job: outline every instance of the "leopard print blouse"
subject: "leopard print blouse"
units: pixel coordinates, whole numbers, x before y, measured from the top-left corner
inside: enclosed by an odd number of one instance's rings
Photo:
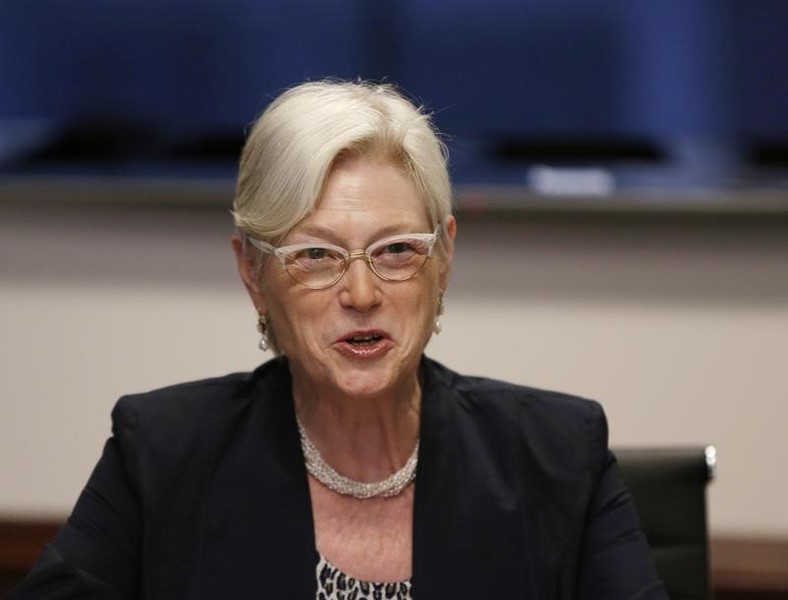
[[[316,569],[318,585],[316,600],[412,600],[410,579],[398,582],[378,583],[359,580],[345,574],[329,563],[320,554],[320,559]]]

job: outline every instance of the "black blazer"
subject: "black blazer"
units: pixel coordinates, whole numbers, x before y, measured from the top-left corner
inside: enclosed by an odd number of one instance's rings
[[[307,478],[297,431],[287,359],[277,358],[250,373],[184,384],[121,399],[113,411],[113,434],[70,518],[12,598],[137,598],[156,599],[259,598],[313,600],[316,593],[316,551]],[[500,598],[547,599],[582,599],[668,598],[654,572],[632,503],[607,444],[607,427],[603,411],[596,402],[487,379],[461,376],[426,358],[422,362],[423,394],[419,459],[415,491],[413,557],[413,594],[419,600]]]

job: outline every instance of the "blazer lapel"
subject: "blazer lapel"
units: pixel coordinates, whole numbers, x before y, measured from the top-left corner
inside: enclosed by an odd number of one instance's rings
[[[419,459],[416,482],[414,514],[414,549],[413,586],[414,596],[422,598],[467,598],[510,597],[512,589],[522,590],[526,598],[533,589],[533,562],[528,541],[533,530],[526,504],[524,491],[518,487],[521,478],[501,474],[501,461],[496,458],[496,451],[508,445],[484,434],[486,424],[479,422],[482,415],[452,390],[449,373],[427,359],[423,364],[423,389]]]
[[[291,383],[286,361],[280,358],[278,368],[251,387],[247,396],[236,400],[237,405],[232,424],[228,430],[227,446],[219,450],[203,516],[204,544],[201,553],[203,598],[273,598],[314,599],[316,592],[315,568],[318,561],[307,478],[298,436],[291,390]]]

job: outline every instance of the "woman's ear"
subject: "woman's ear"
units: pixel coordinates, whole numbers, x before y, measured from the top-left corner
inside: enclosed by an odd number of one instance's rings
[[[267,313],[266,303],[259,284],[259,271],[256,258],[252,252],[243,241],[240,235],[236,234],[231,237],[231,243],[236,259],[238,271],[244,285],[258,313],[263,314]]]
[[[454,247],[457,230],[457,225],[455,216],[451,215],[446,218],[443,234],[444,256],[444,265],[440,277],[441,290],[445,291],[448,285],[454,257]]]

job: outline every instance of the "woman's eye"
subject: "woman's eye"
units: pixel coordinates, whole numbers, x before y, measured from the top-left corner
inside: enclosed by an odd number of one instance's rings
[[[291,264],[296,263],[304,266],[309,265],[313,266],[317,263],[321,263],[330,261],[335,258],[335,254],[330,249],[322,247],[316,246],[314,247],[308,247],[295,251],[289,255],[288,262]]]
[[[412,246],[406,242],[396,242],[388,245],[383,249],[384,252],[392,254],[399,254],[411,251],[413,251]]]
[[[410,241],[393,241],[379,248],[374,254],[374,258],[378,264],[399,265],[408,263],[421,254],[418,247]]]

